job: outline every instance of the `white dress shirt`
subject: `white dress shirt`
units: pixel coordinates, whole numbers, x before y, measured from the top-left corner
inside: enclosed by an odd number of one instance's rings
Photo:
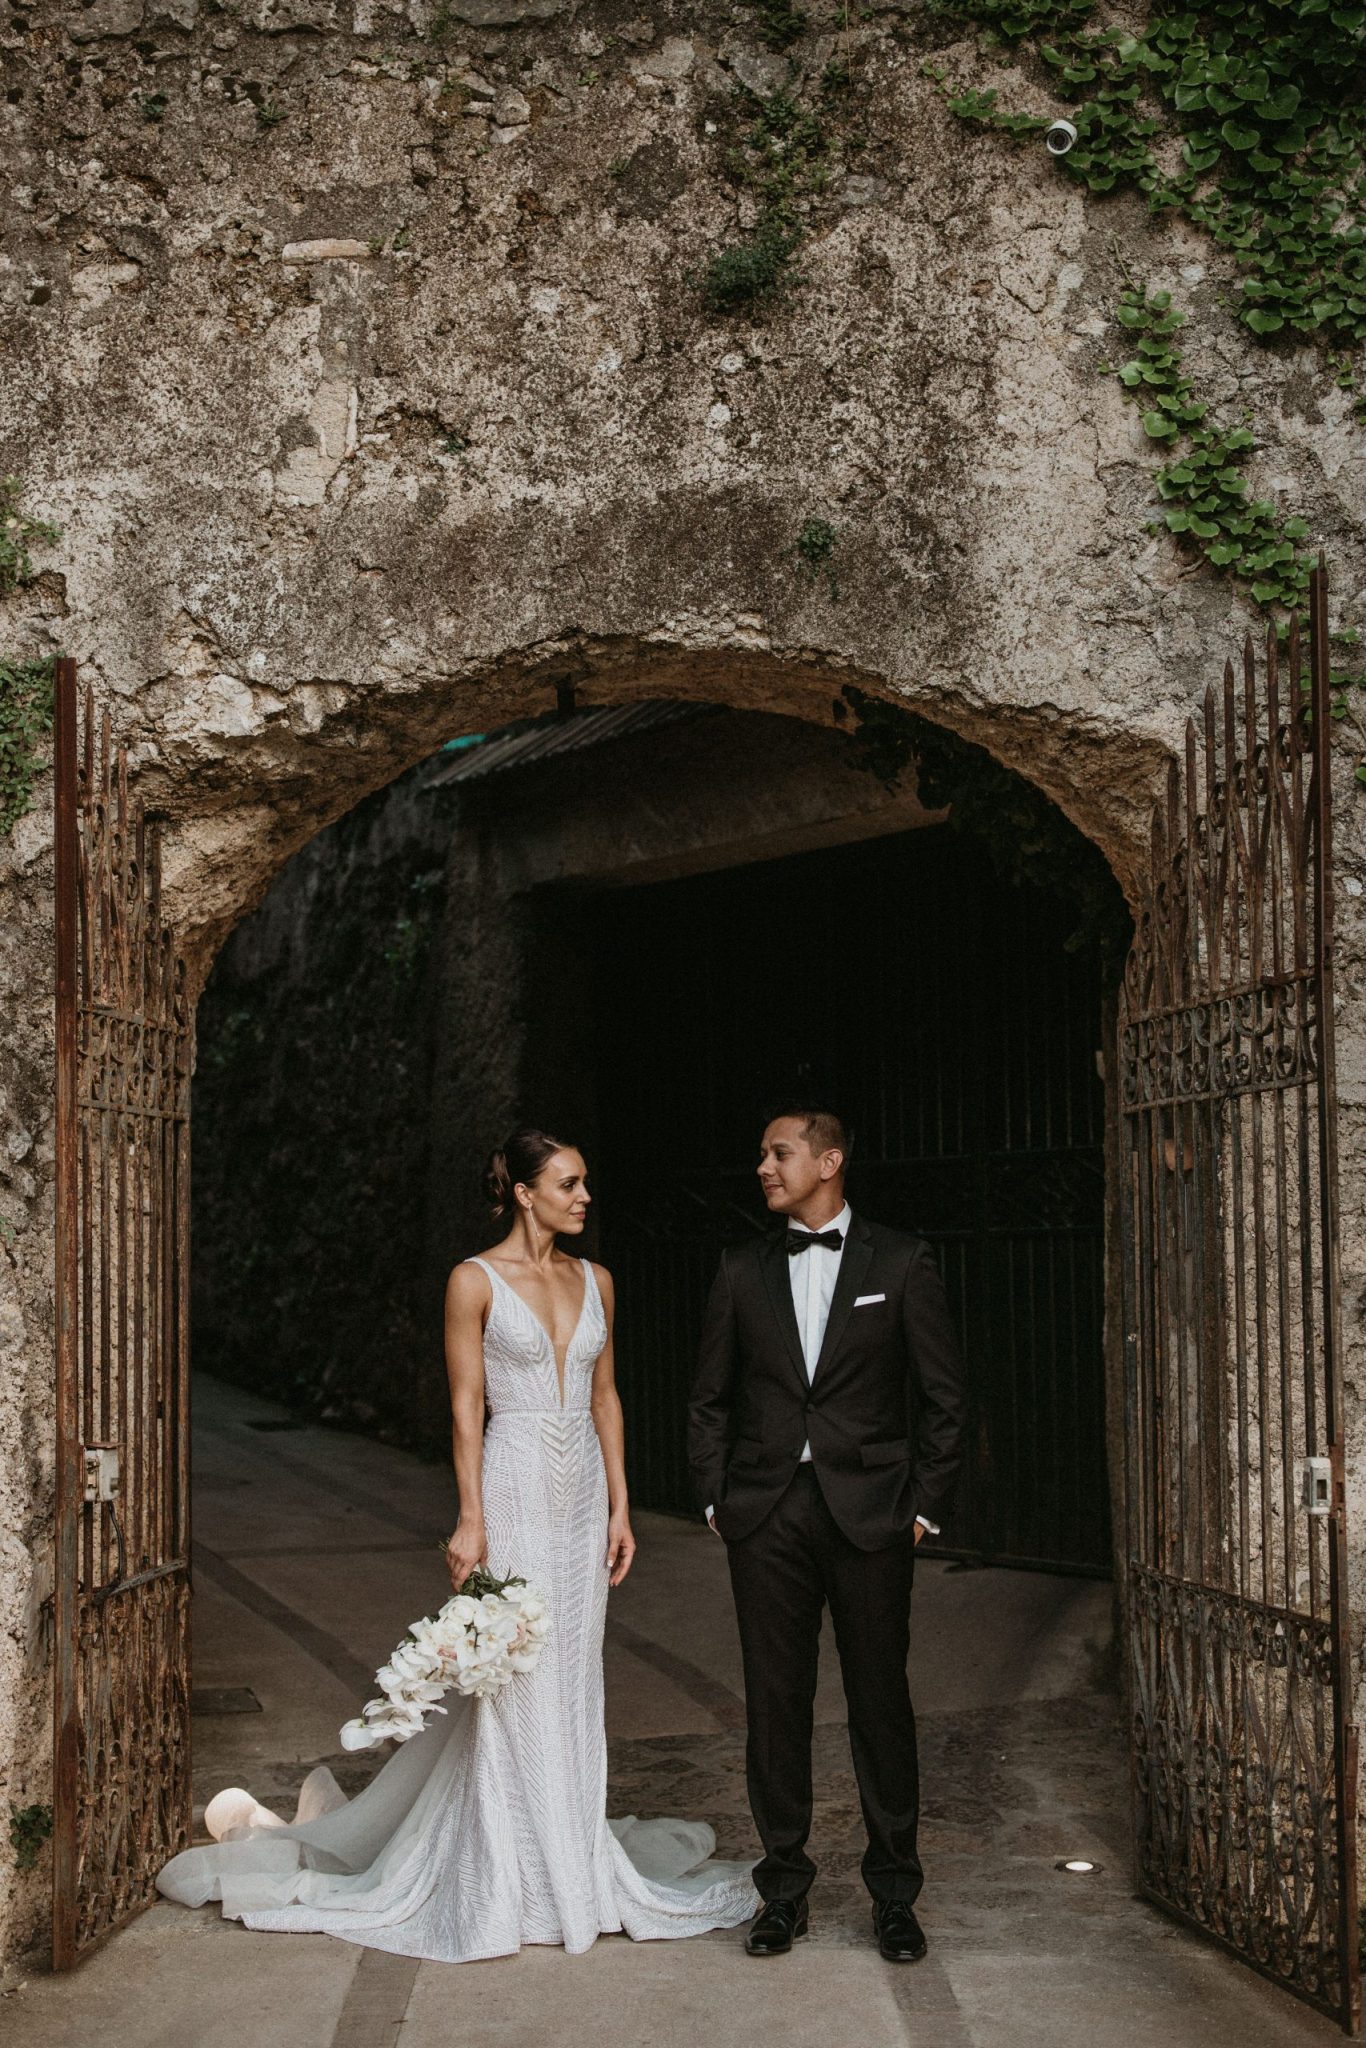
[[[837,1216],[822,1227],[823,1231],[839,1230],[842,1240],[838,1249],[815,1244],[788,1258],[789,1275],[808,1384],[812,1380],[822,1347],[832,1299],[852,1219],[852,1212],[847,1201]],[[801,1453],[801,1462],[811,1462],[812,1456],[809,1440]],[[808,1227],[793,1223],[790,1230],[799,1234]]]
[[[789,1277],[808,1384],[813,1378],[822,1347],[840,1266],[854,1216],[847,1201],[836,1217],[822,1227],[822,1232],[838,1230],[842,1235],[839,1248],[813,1244],[797,1254],[788,1254]],[[915,1518],[930,1534],[940,1534],[939,1527],[920,1514]],[[803,1446],[800,1463],[813,1461],[809,1440]],[[794,1221],[789,1228],[799,1233],[807,1227]],[[709,1522],[714,1509],[709,1505],[705,1513]]]

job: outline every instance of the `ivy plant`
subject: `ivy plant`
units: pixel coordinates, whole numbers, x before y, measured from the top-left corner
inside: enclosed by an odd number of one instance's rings
[[[51,1837],[53,1826],[53,1813],[50,1805],[36,1803],[21,1808],[12,1802],[10,1806],[9,1833],[16,1866],[20,1871],[35,1868],[42,1845]]]
[[[727,158],[731,182],[754,194],[758,216],[748,235],[717,252],[696,282],[706,310],[717,315],[758,308],[780,296],[792,280],[795,258],[807,232],[802,203],[828,190],[839,163],[839,141],[833,121],[838,100],[851,84],[847,67],[832,61],[821,75],[813,95],[805,99],[797,88],[779,90],[764,100],[742,88],[739,94],[750,123]]]
[[[31,807],[33,785],[41,743],[52,731],[54,702],[54,664],[51,657],[12,661],[0,657],[0,835],[9,832]]]
[[[794,552],[805,569],[812,574],[824,574],[832,601],[838,601],[838,584],[833,562],[838,536],[832,524],[823,518],[813,515],[805,521],[794,544]]]
[[[1271,501],[1252,498],[1243,468],[1257,441],[1245,419],[1231,426],[1217,423],[1185,372],[1176,338],[1187,317],[1173,306],[1170,293],[1129,284],[1121,297],[1117,319],[1135,354],[1115,371],[1127,400],[1141,406],[1143,431],[1168,457],[1155,471],[1154,484],[1163,508],[1161,526],[1217,570],[1237,578],[1258,605],[1273,615],[1283,636],[1292,614],[1304,616],[1315,555],[1297,545],[1308,535],[1308,522],[1298,515],[1282,516]],[[1332,672],[1334,717],[1357,721],[1346,692],[1366,684],[1366,675],[1343,664]],[[1353,628],[1334,635],[1335,651],[1354,648],[1360,637]],[[1366,786],[1366,757],[1356,765],[1356,780]]]
[[[1366,227],[1357,216],[1366,197],[1366,0],[1206,0],[1195,6],[1156,0],[1141,27],[1095,26],[1097,0],[929,0],[934,12],[977,25],[985,40],[1004,45],[1066,109],[1078,137],[1060,167],[1096,194],[1127,186],[1142,192],[1154,214],[1179,213],[1231,251],[1242,271],[1237,315],[1254,333],[1316,335],[1349,350],[1366,341]],[[1023,136],[1044,130],[1053,116],[999,107],[997,90],[950,92],[949,105],[964,119]]]
[[[30,550],[36,544],[55,541],[60,538],[60,529],[51,522],[31,517],[22,510],[23,479],[14,475],[0,477],[0,597],[8,596],[17,588],[31,580],[34,573]]]

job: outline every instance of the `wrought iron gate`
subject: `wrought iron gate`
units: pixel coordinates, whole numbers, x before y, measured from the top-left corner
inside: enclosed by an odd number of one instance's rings
[[[57,1054],[57,1464],[55,1622],[54,1964],[64,1969],[151,1900],[159,1866],[187,1842],[190,1816],[188,1626],[188,1158],[192,1017],[183,967],[161,913],[158,836],[129,792],[125,754],[113,749],[107,716],[97,728],[89,695],[79,718],[74,662],[57,663],[56,740]]]
[[[1354,1851],[1355,1742],[1349,1720],[1331,967],[1330,701],[1324,573],[1313,578],[1308,678],[1296,633],[1282,666],[1273,635],[1260,673],[1249,641],[1241,677],[1208,694],[1154,817],[1150,888],[1126,971],[1119,1022],[1132,1742],[1137,1871],[1141,1889],[1355,2032],[1358,2002]]]

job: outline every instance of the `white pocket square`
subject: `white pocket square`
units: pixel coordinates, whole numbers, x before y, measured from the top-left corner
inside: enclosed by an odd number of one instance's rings
[[[855,1308],[882,1302],[887,1298],[885,1292],[857,1297],[854,1304]]]

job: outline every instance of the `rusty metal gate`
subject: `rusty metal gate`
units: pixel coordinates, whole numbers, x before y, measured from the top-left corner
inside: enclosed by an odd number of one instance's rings
[[[79,716],[74,662],[62,660],[56,678],[57,1463],[55,1609],[54,1964],[65,1969],[153,1898],[156,1871],[187,1842],[190,1817],[188,1623],[188,1158],[192,1017],[184,969],[161,913],[158,836],[129,792],[126,757],[112,746],[107,716],[97,728],[89,696]]]
[[[1136,1860],[1140,1889],[1354,2032],[1358,2007],[1354,1845],[1355,1743],[1349,1720],[1331,972],[1330,698],[1324,573],[1313,579],[1308,677],[1296,634],[1283,664],[1271,637],[1260,671],[1249,642],[1242,676],[1209,693],[1154,817],[1151,880],[1121,992],[1119,1190],[1124,1275],[1129,1633]]]

